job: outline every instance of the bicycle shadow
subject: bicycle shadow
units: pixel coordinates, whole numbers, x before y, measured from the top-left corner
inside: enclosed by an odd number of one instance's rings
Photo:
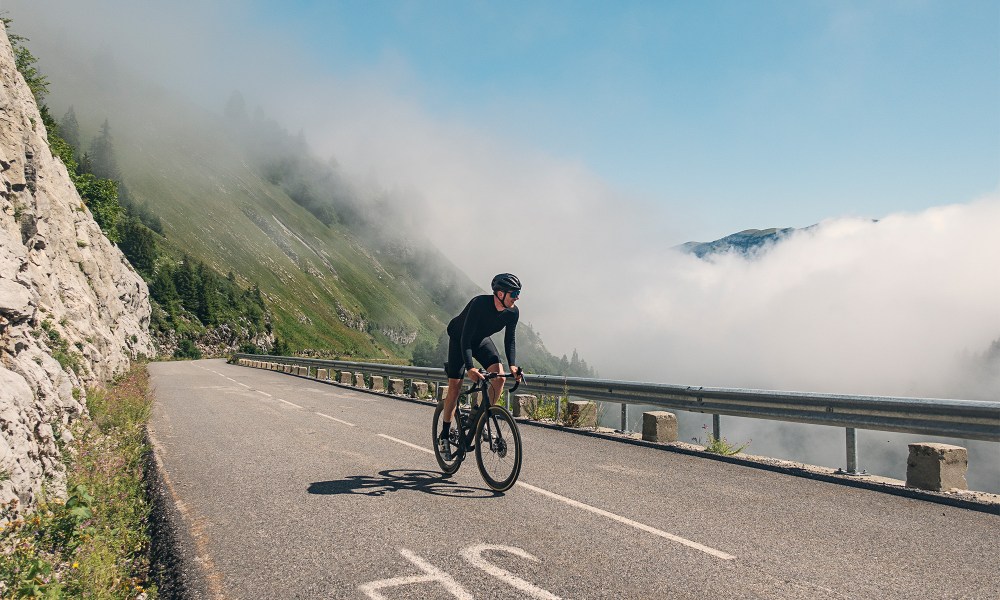
[[[503,494],[489,489],[472,487],[459,484],[434,471],[416,470],[383,470],[377,476],[361,475],[350,476],[343,479],[310,483],[307,491],[311,494],[326,495],[357,494],[377,497],[399,491],[415,491],[442,496],[482,499],[503,496]]]

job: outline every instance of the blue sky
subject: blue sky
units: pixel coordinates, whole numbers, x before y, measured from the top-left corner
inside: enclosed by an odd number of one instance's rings
[[[371,70],[396,72],[395,87],[434,118],[467,123],[565,159],[579,161],[611,185],[641,197],[691,221],[691,230],[710,236],[748,227],[805,226],[827,217],[854,215],[870,217],[969,200],[996,190],[1000,181],[1000,2],[359,2],[258,2],[245,17],[299,43],[318,69],[336,77],[358,77]]]

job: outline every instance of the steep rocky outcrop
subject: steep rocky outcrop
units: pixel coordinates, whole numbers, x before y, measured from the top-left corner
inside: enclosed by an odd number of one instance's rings
[[[0,24],[0,255],[0,503],[17,497],[23,505],[32,506],[42,486],[54,493],[64,493],[65,480],[58,441],[70,438],[69,425],[85,411],[83,388],[103,382],[126,370],[133,358],[154,353],[148,330],[150,311],[148,288],[117,247],[108,241],[77,194],[64,165],[52,156],[37,105],[22,76],[18,73],[6,32]]]

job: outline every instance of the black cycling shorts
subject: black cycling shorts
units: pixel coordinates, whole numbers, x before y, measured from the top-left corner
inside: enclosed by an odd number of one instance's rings
[[[449,346],[448,361],[444,369],[450,379],[463,379],[465,375],[465,358],[461,348],[461,341],[459,336],[449,336]],[[472,349],[473,357],[485,368],[501,362],[498,352],[491,338],[487,336],[477,344],[473,342]]]

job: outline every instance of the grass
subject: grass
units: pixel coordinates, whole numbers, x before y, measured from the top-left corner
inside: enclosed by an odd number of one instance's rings
[[[705,444],[705,450],[708,452],[726,456],[738,454],[750,446],[752,439],[743,444],[738,446],[729,443],[725,437],[717,438],[712,434],[707,432],[707,425],[703,425],[702,429],[706,431],[707,440]]]
[[[157,589],[149,587],[150,541],[147,529],[150,509],[146,494],[144,475],[151,451],[145,441],[145,426],[152,402],[145,365],[137,365],[107,390],[88,390],[86,402],[91,415],[74,424],[74,439],[65,446],[68,498],[64,501],[43,491],[38,507],[32,512],[22,510],[15,501],[0,507],[0,598],[52,598],[75,597],[118,599],[148,599],[157,597]]]

